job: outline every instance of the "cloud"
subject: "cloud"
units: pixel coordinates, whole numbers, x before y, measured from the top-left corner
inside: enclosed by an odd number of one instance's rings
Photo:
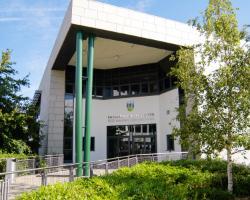
[[[0,0],[0,30],[3,30],[4,25],[8,25],[8,30],[15,30],[15,32],[19,37],[14,38],[15,41],[12,47],[14,50],[15,60],[17,63],[16,68],[19,72],[18,77],[22,77],[29,74],[30,86],[29,88],[23,87],[21,93],[26,96],[32,97],[34,93],[35,89],[37,89],[50,53],[57,33],[63,18],[65,12],[67,8],[68,0],[55,0],[51,1],[37,0],[32,2],[25,0],[14,0],[2,1]],[[1,48],[12,44],[7,41],[6,44],[0,44]],[[7,38],[13,38],[12,32],[9,36],[4,36]],[[35,43],[30,41],[37,41]]]
[[[23,0],[15,1],[17,0],[11,0],[7,3],[9,4],[0,5],[1,6],[0,17],[0,22],[8,22],[15,21],[19,22],[24,21],[26,22],[18,25],[22,25],[24,29],[37,27],[38,28],[53,28],[53,22],[56,20],[62,19],[63,13],[64,13],[66,9],[65,5],[63,8],[59,3],[51,2],[53,1],[44,3],[44,1],[35,1],[31,4],[27,3],[27,1]]]
[[[6,22],[17,21],[21,21],[26,20],[24,18],[16,17],[0,17],[0,22]]]

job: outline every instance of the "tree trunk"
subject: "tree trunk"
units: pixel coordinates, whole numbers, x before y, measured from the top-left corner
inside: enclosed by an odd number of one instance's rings
[[[232,167],[232,160],[231,149],[227,149],[227,168],[228,184],[228,190],[231,194],[233,191],[233,182]]]

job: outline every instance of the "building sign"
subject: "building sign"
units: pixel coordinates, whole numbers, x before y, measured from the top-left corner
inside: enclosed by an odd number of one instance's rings
[[[145,113],[141,114],[125,114],[113,115],[109,115],[107,116],[108,120],[108,123],[133,123],[144,122],[155,121],[155,114],[153,113]]]

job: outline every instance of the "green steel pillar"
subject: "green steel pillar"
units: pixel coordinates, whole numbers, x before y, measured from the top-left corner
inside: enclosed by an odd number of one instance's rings
[[[84,158],[84,162],[90,163],[90,153],[91,133],[91,118],[92,100],[93,80],[93,72],[94,52],[94,43],[95,37],[92,35],[90,35],[88,39],[88,55],[87,74],[86,94],[85,113],[85,141]],[[86,176],[90,176],[90,166],[91,165],[87,164],[84,169],[84,175]]]
[[[82,165],[83,160],[82,143],[82,128],[83,124],[82,115],[82,69],[83,39],[83,32],[79,31],[76,34],[76,73],[75,78],[76,76],[75,87],[76,102],[75,113],[75,147],[76,163],[79,163],[76,174],[78,178],[79,177],[82,176],[83,172]]]

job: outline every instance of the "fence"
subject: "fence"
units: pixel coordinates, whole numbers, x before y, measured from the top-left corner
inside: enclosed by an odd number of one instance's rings
[[[1,200],[5,200],[14,199],[18,195],[24,192],[30,191],[36,189],[42,185],[49,185],[54,184],[60,182],[69,182],[73,181],[76,177],[76,169],[79,164],[65,164],[67,165],[62,165],[31,169],[22,170],[13,172],[0,173],[0,178],[1,176],[5,177],[5,181],[1,181]],[[127,156],[95,161],[88,163],[82,163],[82,168],[90,167],[91,172],[91,176],[98,176],[108,174],[122,167],[131,167],[135,165],[146,161],[153,162],[159,162],[169,160],[175,160],[184,159],[188,156],[186,152],[174,152],[172,153],[163,153],[145,154],[131,155]],[[10,182],[6,177],[10,177],[11,176],[15,176],[14,180]]]
[[[58,154],[54,155],[48,155],[36,157],[31,157],[28,159],[24,159],[16,160],[15,163],[15,171],[19,171],[27,169],[33,169],[39,167],[41,164],[48,167],[55,166],[63,165],[64,161],[64,155],[62,154]]]

